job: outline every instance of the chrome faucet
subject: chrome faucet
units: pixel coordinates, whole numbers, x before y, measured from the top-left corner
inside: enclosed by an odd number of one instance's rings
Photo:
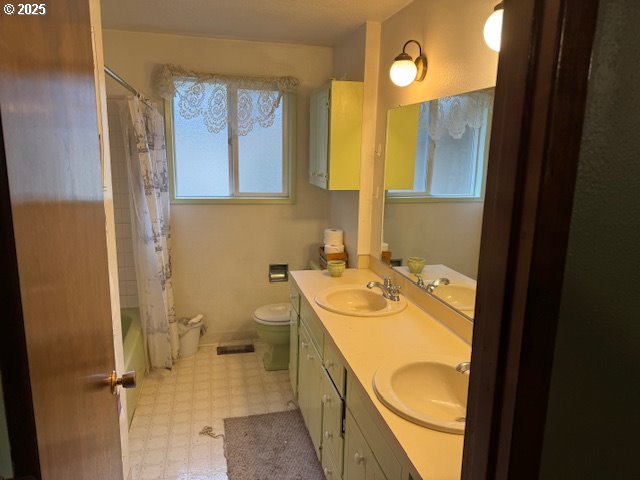
[[[460,373],[464,373],[470,370],[471,366],[471,362],[461,362],[463,363],[459,363],[456,367],[456,371]]]
[[[423,289],[430,293],[432,293],[438,286],[443,285],[447,285],[451,282],[446,278],[438,278],[427,284],[424,283],[424,281],[420,275],[417,275],[418,279],[416,282],[416,284],[418,287]]]
[[[384,279],[384,284],[376,281],[371,281],[365,286],[370,289],[376,287],[382,289],[383,297],[392,301],[399,301],[400,299],[399,292],[401,287],[398,285],[393,285],[390,278],[386,277]]]

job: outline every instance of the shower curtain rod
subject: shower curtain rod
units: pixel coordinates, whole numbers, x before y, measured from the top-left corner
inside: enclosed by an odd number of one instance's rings
[[[144,97],[138,91],[106,65],[105,64],[104,69],[105,73],[111,77],[114,80],[120,84],[135,95],[140,97]]]

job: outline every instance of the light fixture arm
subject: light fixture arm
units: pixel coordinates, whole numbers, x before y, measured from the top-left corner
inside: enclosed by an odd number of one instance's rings
[[[419,82],[423,81],[426,76],[427,70],[427,59],[422,50],[421,45],[417,40],[411,39],[404,44],[402,54],[409,55],[404,51],[410,43],[415,43],[419,49],[419,53],[415,60],[415,63],[417,68],[417,72],[415,80]]]
[[[420,43],[418,41],[411,39],[406,42],[403,47],[402,53],[406,53],[406,48],[410,43],[414,43],[418,46],[419,50],[419,54],[418,57],[422,57],[422,51]]]

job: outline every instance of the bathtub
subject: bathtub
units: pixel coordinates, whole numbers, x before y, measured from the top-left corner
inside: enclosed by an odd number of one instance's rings
[[[125,389],[129,426],[131,423],[141,389],[145,374],[145,362],[144,347],[139,310],[138,308],[125,308],[121,310],[121,319],[122,327],[125,371],[136,370],[137,385],[134,389]]]

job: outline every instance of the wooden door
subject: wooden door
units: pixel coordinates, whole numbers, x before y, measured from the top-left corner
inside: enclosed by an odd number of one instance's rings
[[[588,81],[592,70],[592,49],[599,1],[522,0],[505,2],[501,49],[498,67],[478,274],[477,304],[473,335],[471,369],[462,471],[463,480],[494,479],[537,480],[542,449],[564,271]]]
[[[113,334],[110,306],[101,164],[98,133],[92,45],[88,0],[73,0],[46,5],[46,15],[0,15],[0,69],[0,108],[4,136],[1,181],[2,269],[8,280],[8,288],[2,290],[9,312],[5,321],[8,334],[1,337],[3,382],[14,458],[16,476],[31,475],[48,480],[67,479],[122,479],[122,470],[117,397],[111,394],[106,378],[114,367]],[[23,421],[28,435],[19,436]],[[22,440],[32,434],[31,444]]]

